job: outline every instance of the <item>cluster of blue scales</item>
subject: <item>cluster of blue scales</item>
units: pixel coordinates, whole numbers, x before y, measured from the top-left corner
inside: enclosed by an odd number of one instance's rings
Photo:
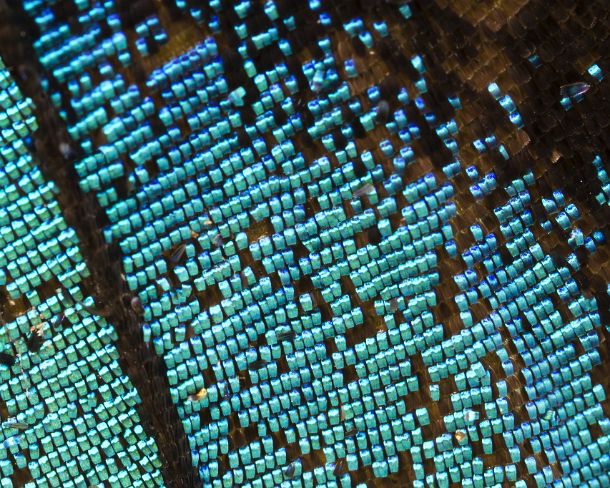
[[[501,183],[485,156],[510,166],[512,154],[496,135],[468,141],[460,133],[461,98],[445,93],[453,115],[440,118],[427,101],[427,56],[413,51],[407,58],[417,79],[388,93],[379,83],[375,63],[337,49],[355,39],[373,61],[377,42],[413,19],[408,3],[395,6],[392,20],[336,22],[330,0],[301,2],[318,29],[313,46],[295,46],[284,33],[306,28],[272,1],[168,2],[190,28],[173,30],[171,19],[152,13],[127,26],[116,0],[74,0],[69,19],[60,14],[65,0],[24,0],[23,8],[39,30],[33,47],[44,72],[43,87],[66,124],[73,151],[66,151],[82,192],[94,195],[107,220],[102,237],[120,250],[124,280],[140,316],[143,341],[166,364],[166,384],[186,438],[197,483],[211,487],[492,486],[610,487],[610,426],[604,386],[591,377],[604,361],[599,348],[606,329],[597,302],[574,278],[580,251],[592,256],[606,242],[603,231],[580,225],[584,211],[559,187],[546,194],[536,189],[537,166]],[[23,96],[7,66],[0,69],[0,288],[7,310],[0,327],[1,488],[18,486],[17,475],[31,487],[166,486],[154,433],[144,428],[138,413],[140,397],[119,361],[116,343],[122,327],[101,317],[80,285],[90,275],[76,231],[64,221],[56,184],[42,174],[31,141],[38,124],[32,100]],[[481,95],[498,104],[519,132],[524,123],[518,104],[497,82]],[[420,138],[433,131],[452,156],[441,168],[431,164]],[[610,182],[602,156],[591,162],[599,178],[597,203],[608,206]],[[572,252],[558,259],[541,237],[558,231]],[[561,100],[567,111],[577,104],[586,88],[576,87]],[[591,85],[607,82],[598,65],[582,75]],[[470,160],[460,157],[464,148],[481,156]],[[269,61],[263,53],[272,47],[277,56]]]

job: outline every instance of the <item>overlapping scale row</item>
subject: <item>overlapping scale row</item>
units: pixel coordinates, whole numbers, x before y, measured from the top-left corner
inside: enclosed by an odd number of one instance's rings
[[[106,482],[114,486],[162,486],[156,442],[143,430],[136,408],[141,401],[138,393],[120,365],[116,346],[117,336],[114,326],[94,312],[93,301],[82,284],[91,275],[81,253],[76,231],[67,225],[56,197],[58,187],[43,176],[32,150],[32,134],[38,127],[31,100],[23,96],[5,65],[0,60],[0,97],[1,101],[0,170],[0,293],[2,297],[0,328],[0,466],[3,487],[18,486],[88,486]]]

